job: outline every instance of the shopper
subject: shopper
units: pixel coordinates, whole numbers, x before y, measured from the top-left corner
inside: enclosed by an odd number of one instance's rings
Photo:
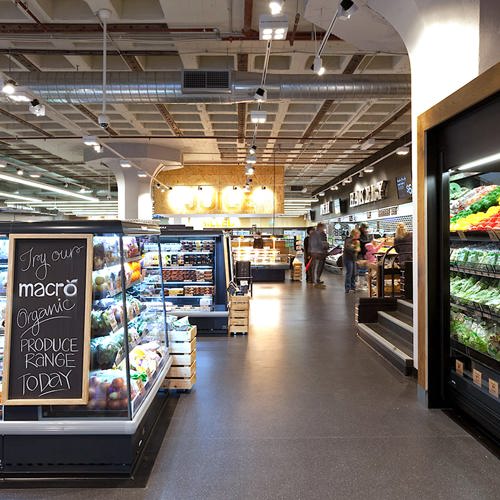
[[[394,243],[395,249],[398,254],[398,259],[401,269],[405,268],[406,263],[412,261],[412,243],[413,237],[412,233],[408,231],[404,223],[398,223],[396,229]]]
[[[264,247],[264,242],[262,236],[260,232],[256,232],[254,235],[253,246],[254,249],[263,249]]]
[[[304,262],[306,270],[306,283],[313,283],[312,274],[312,266],[310,248],[310,234],[314,231],[314,227],[310,226],[312,227],[308,227],[306,231],[307,235],[304,239],[303,248],[304,246]]]
[[[360,253],[359,257],[362,259],[365,259],[366,249],[366,244],[370,242],[373,239],[371,234],[369,234],[369,228],[368,224],[364,223],[362,223],[359,227],[359,231],[360,235],[359,239],[360,245]]]
[[[324,267],[325,261],[328,251],[328,244],[325,229],[325,224],[320,222],[317,226],[316,230],[311,232],[309,242],[309,249],[312,259],[312,277],[315,288],[325,288],[324,282],[320,280]]]
[[[356,262],[361,249],[360,240],[360,231],[357,229],[353,229],[350,235],[346,238],[344,243],[343,262],[345,277],[345,293],[356,290]]]

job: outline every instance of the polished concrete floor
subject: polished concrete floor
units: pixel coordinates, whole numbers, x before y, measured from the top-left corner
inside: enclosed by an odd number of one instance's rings
[[[146,489],[13,491],[0,491],[0,499],[198,499],[500,499],[500,462],[473,438],[440,411],[429,411],[417,402],[415,381],[401,376],[376,354],[355,337],[353,323],[355,295],[345,295],[340,277],[328,275],[326,290],[306,288],[305,284],[256,285],[251,310],[252,327],[249,337],[198,339],[197,388],[181,397]]]

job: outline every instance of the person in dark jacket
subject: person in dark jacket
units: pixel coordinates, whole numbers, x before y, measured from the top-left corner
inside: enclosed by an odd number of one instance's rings
[[[327,236],[325,231],[326,227],[324,223],[320,222],[317,226],[316,230],[310,233],[309,246],[309,251],[312,257],[312,264],[313,268],[312,275],[314,286],[318,288],[325,288],[324,282],[320,279],[324,268],[325,261],[328,251],[328,246]]]
[[[350,235],[344,240],[343,263],[345,279],[345,293],[356,290],[356,277],[357,273],[356,266],[356,262],[361,249],[360,240],[360,231],[357,229],[353,229]]]
[[[401,269],[404,269],[406,262],[412,261],[412,243],[413,237],[412,233],[408,231],[404,223],[398,223],[396,229],[394,243],[395,249],[398,254],[398,259]]]
[[[256,232],[254,235],[253,246],[254,249],[263,249],[264,247],[264,242],[262,236],[260,232]]]
[[[312,276],[312,266],[310,263],[308,267],[309,262],[312,257],[311,256],[309,248],[310,247],[309,243],[310,237],[311,232],[314,231],[314,227],[310,226],[312,227],[308,227],[306,231],[307,235],[304,239],[303,245],[304,249],[304,263],[306,267],[306,283],[313,283]]]
[[[366,223],[362,223],[359,227],[359,231],[360,235],[359,237],[360,247],[360,251],[359,258],[361,259],[365,259],[366,250],[365,249],[366,244],[372,241],[373,238],[371,234],[369,234],[369,227]]]

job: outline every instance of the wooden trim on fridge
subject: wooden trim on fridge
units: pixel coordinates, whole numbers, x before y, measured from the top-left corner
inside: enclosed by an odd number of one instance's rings
[[[420,115],[417,119],[417,198],[417,224],[419,237],[418,242],[418,288],[417,292],[418,302],[417,316],[418,320],[418,385],[427,391],[428,387],[427,371],[428,365],[427,336],[428,332],[427,323],[427,218],[426,209],[427,205],[426,194],[427,169],[426,158],[426,135],[428,130],[438,125],[477,104],[500,90],[500,63],[498,63],[458,90]]]

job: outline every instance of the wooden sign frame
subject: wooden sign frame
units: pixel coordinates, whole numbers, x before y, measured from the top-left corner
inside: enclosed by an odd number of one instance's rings
[[[90,360],[91,317],[92,293],[93,249],[93,234],[46,234],[9,234],[8,275],[8,284],[6,302],[4,361],[2,388],[2,404],[15,406],[42,405],[84,405],[88,403]],[[58,240],[75,239],[86,240],[87,244],[86,269],[85,276],[85,301],[84,314],[82,376],[82,393],[80,398],[65,399],[61,398],[45,399],[10,399],[9,394],[9,382],[12,312],[12,303],[14,288],[14,261],[16,241],[23,239],[51,239]]]

